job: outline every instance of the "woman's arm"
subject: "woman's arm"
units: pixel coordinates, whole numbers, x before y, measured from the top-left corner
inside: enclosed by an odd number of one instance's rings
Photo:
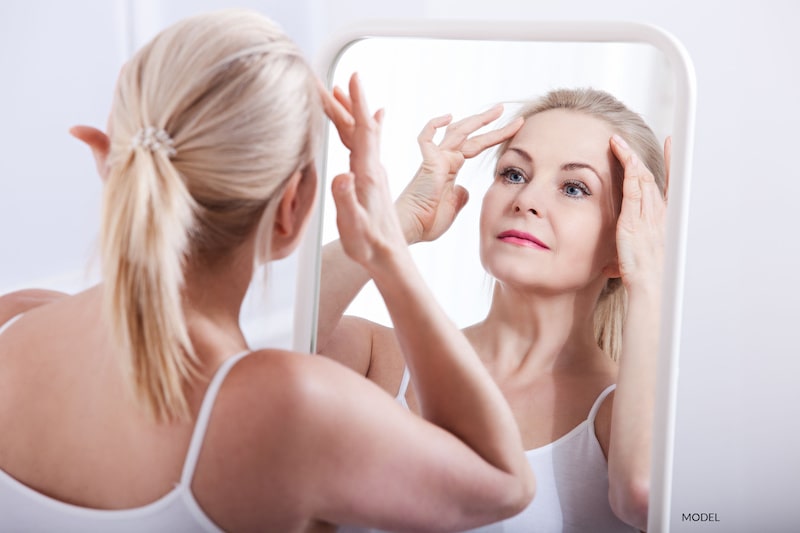
[[[465,160],[473,157],[513,136],[522,124],[520,119],[498,129],[471,137],[474,132],[500,117],[502,106],[496,106],[486,111],[451,124],[452,117],[448,115],[431,119],[417,138],[424,161],[414,177],[394,203],[406,242],[410,244],[435,240],[448,229],[469,198],[466,189],[455,184],[455,179]],[[348,257],[338,240],[325,245],[322,255],[322,270],[317,338],[318,352],[346,363],[353,360],[352,347],[347,339],[352,339],[352,334],[374,335],[374,331],[366,324],[342,319],[345,310],[370,278],[366,270]],[[332,94],[321,87],[321,91],[326,112],[335,125],[344,145],[350,149],[353,144],[353,133],[355,122],[352,115],[353,104],[349,97],[336,87]],[[437,129],[446,126],[447,130],[438,146],[433,140]],[[382,117],[379,111],[373,118],[379,125]],[[369,360],[369,355],[355,358],[359,361]],[[336,331],[343,327],[347,334]]]
[[[348,412],[363,412],[361,430],[372,436],[384,448],[378,455],[387,461],[386,471],[354,454],[353,458],[361,467],[362,483],[387,490],[389,485],[400,482],[391,492],[376,493],[372,497],[376,517],[401,501],[410,505],[405,511],[423,514],[436,511],[430,504],[442,498],[452,503],[453,494],[437,496],[436,491],[453,491],[464,496],[477,511],[462,507],[451,517],[446,508],[440,508],[438,518],[452,526],[452,520],[476,520],[474,512],[481,515],[480,520],[496,520],[499,516],[489,516],[491,506],[500,514],[507,516],[524,507],[532,495],[534,483],[515,420],[502,394],[467,340],[440,308],[413,263],[400,222],[392,206],[387,180],[377,155],[379,124],[368,112],[361,86],[354,75],[350,84],[355,124],[351,149],[351,173],[337,176],[332,183],[342,248],[348,256],[366,270],[383,296],[395,327],[395,333],[408,364],[423,417],[438,428],[422,423],[395,406],[386,395],[379,411],[360,398],[342,399]],[[378,418],[391,415],[392,424],[380,423],[380,436],[367,429]],[[332,508],[324,508],[321,518],[342,519]],[[396,463],[388,457],[397,452],[405,460]],[[396,514],[393,520],[411,520],[410,516]],[[488,507],[475,502],[484,498],[492,501]],[[387,501],[390,494],[398,498],[397,502]],[[386,475],[396,476],[392,482],[386,482]],[[337,490],[345,490],[332,480]]]
[[[50,290],[42,289],[23,289],[0,296],[0,328],[12,318],[35,308],[52,302],[63,297],[68,296],[66,293]]]
[[[609,497],[612,508],[620,518],[644,531],[647,526],[652,440],[652,432],[661,305],[661,292],[666,204],[650,172],[624,141],[614,136],[611,143],[613,151],[624,167],[623,198],[617,231],[618,258],[623,282],[627,292],[627,309],[624,321],[617,387],[614,395],[608,455],[609,475]],[[668,159],[668,140],[665,151]]]

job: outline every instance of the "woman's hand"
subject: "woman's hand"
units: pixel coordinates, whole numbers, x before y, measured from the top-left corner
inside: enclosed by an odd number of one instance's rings
[[[406,239],[410,243],[435,240],[447,230],[468,200],[467,190],[461,186],[455,185],[455,178],[465,161],[510,138],[518,131],[524,122],[523,118],[518,118],[502,128],[471,137],[474,132],[499,118],[503,110],[502,105],[497,105],[484,112],[471,116],[451,124],[452,116],[448,114],[430,120],[418,136],[418,142],[423,158],[422,164],[414,177],[397,199],[396,204],[398,214]],[[336,86],[331,94],[322,87],[321,92],[326,113],[332,120],[344,145],[352,150],[354,134],[353,100]],[[437,129],[447,126],[444,137],[438,145],[433,141]],[[373,118],[380,125],[382,117],[378,111]]]
[[[622,165],[624,170],[622,203],[616,231],[618,260],[622,281],[626,288],[642,285],[659,288],[663,266],[664,235],[666,214],[666,194],[662,197],[653,175],[629,146],[620,136],[613,135],[610,144],[613,152]],[[667,184],[669,174],[670,138],[665,144],[665,159],[667,171]]]
[[[468,200],[468,191],[463,187],[455,184],[455,179],[466,159],[473,158],[489,148],[503,142],[516,134],[524,122],[523,118],[518,118],[502,128],[471,137],[474,132],[499,118],[504,110],[499,104],[484,112],[451,124],[452,116],[448,114],[429,121],[418,136],[418,143],[424,160],[417,173],[398,198],[396,204],[405,235],[409,243],[435,240],[447,230]],[[444,137],[438,145],[432,141],[437,129],[447,126]]]
[[[358,76],[354,73],[349,84],[350,96],[345,95],[352,124],[339,130],[343,140],[350,149],[350,173],[337,175],[332,184],[332,191],[337,210],[337,224],[342,245],[348,256],[370,270],[399,251],[406,249],[406,243],[392,201],[384,169],[379,159],[380,126],[382,110],[371,116]],[[338,128],[339,116],[333,119]],[[329,104],[325,107],[331,117]]]

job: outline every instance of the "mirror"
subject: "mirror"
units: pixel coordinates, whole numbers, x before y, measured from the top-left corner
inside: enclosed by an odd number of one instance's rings
[[[645,119],[662,143],[668,134],[673,137],[667,228],[666,260],[661,325],[648,530],[669,531],[669,504],[675,388],[688,188],[694,112],[693,69],[680,43],[656,27],[625,23],[503,23],[471,24],[428,21],[424,23],[389,24],[375,23],[356,28],[332,43],[322,61],[330,86],[346,87],[349,76],[356,70],[363,81],[371,109],[386,108],[382,137],[382,157],[395,198],[415,173],[421,160],[416,137],[429,118],[452,112],[455,120],[480,112],[499,102],[506,103],[503,119],[489,127],[504,123],[516,110],[520,103],[557,88],[591,87],[609,92]],[[456,181],[470,191],[470,200],[451,227],[438,241],[413,245],[411,253],[441,305],[460,328],[484,319],[490,301],[492,281],[482,268],[478,255],[478,222],[481,200],[494,172],[493,149],[465,163]],[[324,209],[317,219],[318,229],[306,240],[304,268],[319,269],[319,246],[337,238],[335,210],[329,188],[330,179],[348,168],[348,156],[331,125],[320,175],[324,177],[320,192]],[[387,325],[391,325],[378,291],[369,283],[345,312]],[[297,300],[301,315],[316,317],[315,299],[319,287],[312,287]],[[296,344],[315,347],[314,335],[297,340]]]

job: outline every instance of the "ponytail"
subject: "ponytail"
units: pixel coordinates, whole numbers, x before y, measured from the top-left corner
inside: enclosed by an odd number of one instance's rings
[[[122,368],[135,400],[159,422],[191,419],[186,394],[204,375],[201,359],[193,348],[183,312],[188,303],[183,290],[185,267],[212,268],[218,259],[249,252],[239,245],[255,237],[254,260],[267,261],[275,212],[287,177],[312,163],[323,114],[314,75],[300,51],[274,23],[254,11],[226,10],[187,18],[162,31],[131,58],[121,70],[109,120],[109,175],[104,188],[101,242],[104,309],[111,337],[118,347]]]
[[[190,341],[182,309],[183,267],[193,221],[194,202],[180,176],[169,159],[172,146],[134,142],[127,159],[112,170],[105,187],[102,220],[101,247],[106,288],[104,304],[113,339],[119,344],[123,356],[122,366],[135,395],[155,419],[161,421],[186,418],[190,415],[183,383],[198,375],[198,362]]]
[[[622,333],[624,317],[626,316],[627,304],[626,292],[620,278],[612,278],[607,281],[598,300],[594,314],[594,331],[598,346],[615,361],[618,361],[622,346]]]

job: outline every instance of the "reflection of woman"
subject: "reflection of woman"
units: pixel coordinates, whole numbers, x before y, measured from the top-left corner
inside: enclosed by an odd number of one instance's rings
[[[508,404],[460,333],[447,323],[413,267],[396,216],[384,216],[391,202],[377,157],[377,122],[367,113],[355,81],[353,85],[356,144],[351,155],[352,172],[335,182],[342,220],[369,222],[342,230],[344,247],[375,279],[397,321],[397,333],[421,379],[414,386],[427,405],[426,422],[408,413],[366,380],[332,362],[276,350],[249,351],[239,326],[239,309],[256,263],[283,257],[295,248],[315,199],[317,182],[313,158],[323,115],[316,80],[297,49],[269,20],[251,12],[229,11],[189,18],[165,30],[133,57],[120,73],[107,133],[83,126],[72,131],[92,147],[105,182],[101,243],[104,283],[79,294],[57,298],[47,293],[18,293],[2,300],[0,313],[19,316],[0,335],[0,531],[197,531],[202,530],[325,531],[335,522],[354,521],[392,529],[471,527],[515,514],[531,500],[533,481]],[[428,322],[435,326],[426,336],[411,335]],[[467,410],[478,411],[477,420],[465,423]],[[453,384],[442,390],[437,384],[447,375]],[[437,358],[427,357],[426,347],[435,346]]]
[[[487,318],[463,331],[508,399],[521,430],[529,461],[537,477],[537,497],[521,515],[484,531],[625,531],[646,528],[655,370],[663,241],[665,167],[658,142],[643,121],[608,94],[593,90],[557,90],[528,105],[506,129],[469,139],[469,134],[499,116],[498,108],[451,125],[438,147],[431,141],[436,128],[448,123],[449,118],[433,119],[419,137],[424,159],[421,170],[395,203],[409,242],[434,239],[446,230],[466,200],[466,192],[453,182],[464,160],[510,136],[500,147],[495,176],[484,197],[480,220],[480,260],[496,281]],[[416,412],[419,403],[406,382],[398,342],[391,329],[357,318],[340,315],[369,276],[342,255],[338,243],[330,243],[324,251],[318,351],[361,371]],[[329,102],[344,142],[348,144],[347,110],[351,103],[342,93]]]

